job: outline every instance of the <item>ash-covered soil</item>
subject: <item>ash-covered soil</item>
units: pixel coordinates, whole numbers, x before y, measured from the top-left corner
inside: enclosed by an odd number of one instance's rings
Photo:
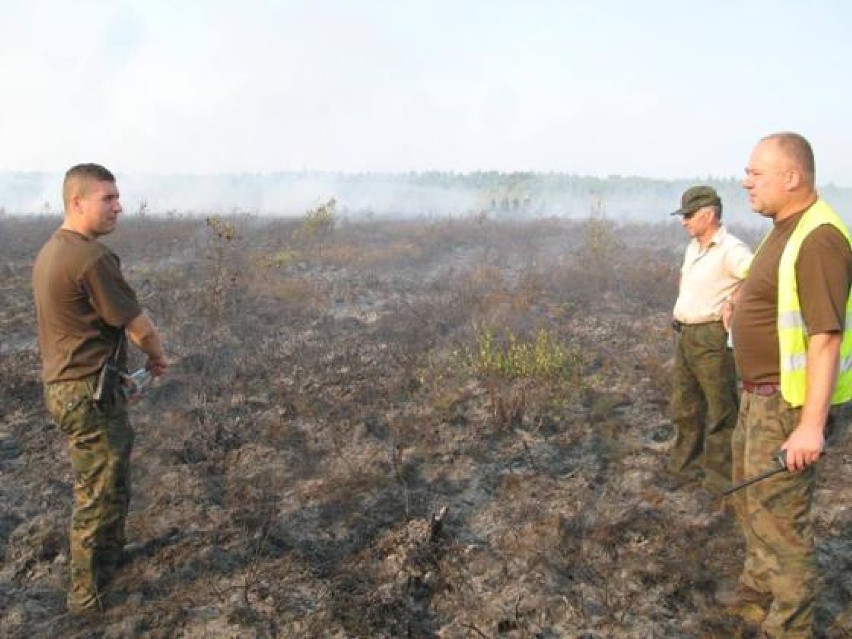
[[[667,325],[685,238],[678,226],[620,226],[607,220],[512,223],[486,219],[348,223],[320,229],[303,222],[242,217],[218,220],[126,217],[108,241],[122,257],[125,272],[162,331],[174,366],[132,410],[136,439],[127,564],[107,594],[104,614],[82,620],[65,614],[71,486],[66,446],[42,406],[29,279],[32,259],[58,219],[0,217],[0,636],[9,638],[176,637],[708,638],[751,637],[755,631],[713,604],[716,586],[737,577],[743,547],[729,511],[698,488],[666,489],[663,470],[671,426],[665,411],[673,338]],[[844,415],[821,469],[816,508],[819,558],[825,580],[819,602],[819,637],[852,637],[851,449]]]

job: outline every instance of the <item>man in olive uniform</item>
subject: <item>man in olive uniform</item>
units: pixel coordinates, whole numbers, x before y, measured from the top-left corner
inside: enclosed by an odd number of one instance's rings
[[[752,210],[772,220],[772,228],[758,249],[734,306],[732,325],[736,361],[743,389],[739,418],[733,437],[733,480],[739,482],[772,467],[774,456],[784,450],[787,470],[737,492],[735,506],[746,541],[746,559],[736,589],[717,592],[717,599],[748,619],[762,620],[762,636],[777,639],[812,639],[818,578],[813,536],[812,507],[815,482],[815,464],[823,449],[830,406],[852,400],[852,306],[849,295],[852,278],[852,253],[849,233],[842,220],[816,192],[814,155],[809,142],[799,134],[786,132],[769,135],[758,142],[750,156],[743,183]]]
[[[672,214],[680,216],[683,227],[691,238],[681,270],[678,296],[673,311],[673,325],[678,334],[670,409],[672,421],[676,428],[675,442],[669,454],[669,468],[676,482],[683,483],[692,479],[701,479],[705,488],[714,493],[728,489],[731,481],[731,436],[737,419],[738,403],[734,362],[728,343],[727,327],[724,323],[725,307],[745,277],[752,255],[748,247],[722,226],[722,202],[716,191],[710,186],[699,185],[687,189],[682,196],[681,207]]]
[[[167,364],[159,334],[123,277],[118,257],[96,239],[114,231],[121,209],[115,178],[106,168],[95,164],[80,164],[69,169],[63,183],[64,221],[38,253],[32,274],[46,406],[67,438],[74,477],[74,500],[70,537],[70,561],[71,583],[66,605],[73,614],[95,611],[102,607],[100,591],[118,567],[125,541],[125,523],[130,497],[130,457],[134,435],[127,416],[127,403],[118,382],[110,395],[95,399],[101,371],[111,356],[117,357],[119,368],[125,368],[124,335],[147,355],[146,366],[155,377],[164,374]]]

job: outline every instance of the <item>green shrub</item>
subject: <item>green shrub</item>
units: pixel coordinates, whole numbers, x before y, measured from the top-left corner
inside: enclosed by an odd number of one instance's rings
[[[316,241],[324,239],[332,233],[337,224],[336,203],[336,199],[332,198],[325,203],[313,209],[307,211],[302,222],[296,232],[297,239],[304,241]]]
[[[463,363],[478,374],[503,377],[511,379],[528,378],[555,380],[574,380],[578,378],[581,368],[581,358],[579,352],[566,346],[560,342],[547,329],[540,329],[533,339],[525,340],[510,330],[500,339],[492,326],[481,326],[476,333],[476,347],[472,349],[463,349],[457,353]]]

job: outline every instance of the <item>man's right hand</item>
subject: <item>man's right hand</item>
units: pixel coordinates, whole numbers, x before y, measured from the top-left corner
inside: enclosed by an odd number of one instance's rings
[[[788,470],[792,472],[800,472],[817,461],[823,452],[825,442],[821,424],[816,426],[800,423],[793,431],[783,445],[782,449],[785,453],[785,462]]]

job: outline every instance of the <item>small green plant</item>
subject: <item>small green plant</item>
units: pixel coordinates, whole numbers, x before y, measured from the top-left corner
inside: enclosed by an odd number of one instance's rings
[[[316,241],[324,239],[332,233],[337,224],[336,199],[332,197],[325,203],[313,209],[307,211],[299,227],[296,231],[297,239],[305,241]]]
[[[583,250],[584,256],[593,260],[596,266],[611,265],[612,260],[617,257],[624,247],[610,221],[604,217],[591,217],[584,223],[584,241]]]
[[[297,258],[297,254],[287,248],[282,248],[270,253],[263,252],[255,257],[255,261],[262,269],[280,269],[289,266],[295,262]]]
[[[224,220],[217,216],[206,217],[205,224],[212,234],[209,239],[208,258],[211,264],[212,274],[212,281],[209,288],[209,309],[212,321],[217,325],[222,316],[225,304],[226,292],[237,284],[238,274],[232,263],[230,256],[232,246],[241,239],[233,222]]]
[[[477,329],[475,349],[464,349],[459,353],[465,363],[478,374],[499,376],[511,379],[532,378],[555,380],[575,379],[579,374],[581,366],[581,356],[576,350],[568,348],[554,337],[551,332],[545,329],[540,329],[532,340],[525,340],[512,331],[507,331],[501,340],[492,326],[485,325]]]
[[[591,215],[583,224],[583,245],[580,252],[581,257],[587,266],[591,268],[604,285],[612,285],[615,278],[620,257],[624,250],[624,244],[619,237],[616,229],[611,220],[607,218],[604,200],[600,195],[592,206]]]

